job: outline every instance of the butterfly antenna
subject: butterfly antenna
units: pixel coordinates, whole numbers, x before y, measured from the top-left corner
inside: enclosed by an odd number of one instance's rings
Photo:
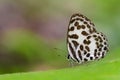
[[[59,48],[55,48],[53,49],[57,51],[58,50],[61,52],[66,54],[68,52],[64,50]],[[63,54],[58,54],[58,56],[63,56]],[[67,57],[67,55],[64,56]]]

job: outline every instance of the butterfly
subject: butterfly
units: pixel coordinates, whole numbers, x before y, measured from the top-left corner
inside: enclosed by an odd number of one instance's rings
[[[67,37],[67,41],[68,55],[68,59],[72,59],[74,61],[78,63],[81,63],[89,61],[98,60],[102,58],[104,58],[104,57],[108,51],[109,50],[108,47],[108,41],[106,37],[103,33],[96,30],[94,23],[92,23],[90,19],[89,19],[85,16],[81,14],[77,13],[78,14],[73,14],[70,19],[69,25],[68,26]]]

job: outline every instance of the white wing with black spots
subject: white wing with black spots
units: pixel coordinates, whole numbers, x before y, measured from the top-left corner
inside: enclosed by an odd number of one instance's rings
[[[69,55],[68,53],[68,58],[80,63],[87,61],[90,61],[98,59],[103,58],[108,50],[108,43],[106,37],[103,33],[99,32],[96,30],[94,25],[87,17],[82,15],[83,14],[75,14],[71,16],[70,22],[68,27],[67,38],[67,43],[68,49]]]

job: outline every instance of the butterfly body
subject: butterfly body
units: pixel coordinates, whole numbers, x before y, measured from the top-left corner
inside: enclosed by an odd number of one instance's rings
[[[71,16],[70,22],[68,28],[67,37],[67,41],[68,53],[69,51],[68,55],[68,59],[71,59],[75,61],[76,62],[80,63],[88,61],[90,61],[98,59],[103,58],[108,50],[108,45],[106,37],[103,33],[97,31],[95,28],[94,24],[85,16],[81,14],[75,14]]]

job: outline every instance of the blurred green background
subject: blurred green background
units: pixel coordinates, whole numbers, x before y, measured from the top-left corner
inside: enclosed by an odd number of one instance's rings
[[[0,0],[0,74],[19,72],[48,70],[53,69],[58,69],[62,68],[69,67],[68,62],[66,58],[67,54],[66,41],[66,36],[69,20],[72,14],[77,13],[81,13],[83,14],[92,20],[96,26],[96,28],[104,33],[105,33],[108,38],[110,47],[110,52],[112,51],[119,50],[120,48],[120,17],[120,1],[118,0],[72,0],[74,1],[66,0]],[[114,53],[110,55],[114,57],[116,57],[113,55],[118,53]]]

